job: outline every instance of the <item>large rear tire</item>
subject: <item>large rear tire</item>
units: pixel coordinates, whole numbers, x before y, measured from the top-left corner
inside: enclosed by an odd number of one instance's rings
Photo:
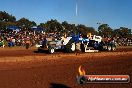
[[[70,39],[66,46],[66,51],[67,53],[71,53],[75,51],[76,49],[76,45],[73,39]]]
[[[75,52],[76,48],[76,47],[75,43],[71,43],[71,44],[66,45],[66,52],[70,53]]]
[[[81,44],[81,51],[84,52],[85,52],[85,45],[83,44]]]

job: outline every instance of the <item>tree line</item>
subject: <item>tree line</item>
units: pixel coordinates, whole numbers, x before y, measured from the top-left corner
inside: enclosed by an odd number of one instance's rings
[[[10,26],[17,26],[21,28],[23,30],[31,30],[31,28],[35,26],[44,28],[44,30],[45,28],[47,33],[56,32],[71,34],[72,33],[82,33],[84,35],[88,34],[86,33],[91,33],[97,35],[99,35],[105,37],[113,37],[128,38],[132,38],[132,36],[131,29],[126,27],[121,27],[117,29],[113,29],[107,24],[102,24],[98,23],[99,25],[98,30],[94,30],[96,29],[92,27],[87,27],[86,25],[80,24],[77,25],[68,23],[69,22],[65,21],[61,23],[56,20],[52,19],[44,23],[41,23],[37,25],[35,21],[30,21],[29,19],[25,18],[24,17],[18,20],[16,20],[16,17],[4,11],[0,11],[0,30],[7,30],[7,27]]]

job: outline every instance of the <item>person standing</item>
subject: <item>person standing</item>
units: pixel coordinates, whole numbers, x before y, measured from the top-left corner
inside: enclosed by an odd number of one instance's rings
[[[3,44],[2,43],[2,39],[0,39],[0,48]]]
[[[7,42],[7,39],[5,38],[4,37],[2,41],[2,45],[3,49],[7,44],[8,46]]]
[[[30,38],[28,36],[26,39],[26,49],[29,49],[30,45]]]

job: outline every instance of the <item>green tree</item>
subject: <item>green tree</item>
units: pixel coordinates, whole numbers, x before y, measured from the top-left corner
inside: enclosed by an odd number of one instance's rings
[[[121,30],[120,34],[123,38],[127,38],[131,33],[128,28],[124,27],[120,27],[120,32]]]
[[[17,21],[17,26],[21,27],[23,29],[29,29],[34,26],[36,26],[36,23],[33,21],[28,20],[30,19],[25,18],[21,18],[21,19]]]
[[[120,27],[119,29],[115,29],[113,33],[114,33],[114,37],[127,38],[131,38],[132,34],[131,33],[131,29],[124,27]]]
[[[104,37],[111,37],[112,36],[112,32],[113,32],[112,28],[110,28],[108,24],[101,24],[98,28],[99,35],[100,35]]]
[[[113,30],[113,37],[121,37],[121,30],[120,29],[117,29]]]
[[[64,21],[63,23],[62,21],[62,25],[65,29],[69,29],[70,28],[70,24],[66,21]]]
[[[15,16],[9,15],[7,12],[3,11],[4,12],[0,11],[0,21],[3,22],[15,22],[16,20]]]
[[[90,33],[94,35],[95,33],[97,35],[98,34],[96,30],[95,32],[95,29],[92,27],[88,27],[84,25],[80,24],[82,25],[79,25],[77,26],[78,30],[78,32],[82,33],[83,35],[87,35],[87,33]]]
[[[2,11],[4,12],[0,11],[0,29],[4,30],[9,26],[16,25],[16,20],[15,16],[13,16],[4,11]]]
[[[45,24],[41,23],[40,26],[42,26],[47,29],[47,32],[61,32],[62,30],[63,29],[61,24],[56,20],[51,19],[51,20],[46,22]]]

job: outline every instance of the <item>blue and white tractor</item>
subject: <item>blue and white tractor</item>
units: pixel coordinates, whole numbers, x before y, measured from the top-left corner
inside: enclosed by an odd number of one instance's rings
[[[62,37],[59,39],[46,38],[43,42],[41,46],[38,49],[38,51],[44,50],[48,50],[50,54],[51,53],[52,54],[53,53],[57,50],[62,50],[69,53],[77,51],[82,52],[98,52],[100,50],[105,50],[103,49],[110,51],[112,51],[116,49],[116,47],[113,41],[110,41],[106,43],[107,42],[102,41],[102,37],[100,36],[98,36],[94,35],[89,37],[85,36],[85,37],[79,34],[77,35],[73,35],[70,37]]]

